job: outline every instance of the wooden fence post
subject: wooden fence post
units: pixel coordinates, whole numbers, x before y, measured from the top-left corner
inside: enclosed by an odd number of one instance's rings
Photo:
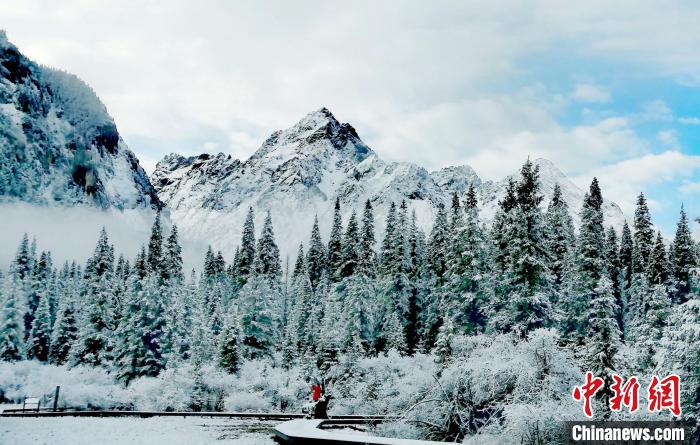
[[[53,411],[56,412],[57,410],[58,401],[60,389],[60,386],[56,386],[54,398],[53,407]]]

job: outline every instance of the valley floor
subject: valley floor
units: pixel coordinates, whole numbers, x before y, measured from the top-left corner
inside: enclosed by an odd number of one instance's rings
[[[0,418],[0,442],[19,445],[30,444],[39,444],[54,445],[58,444],[91,445],[98,443],[104,445],[169,445],[183,443],[195,445],[219,444],[246,445],[274,445],[273,428],[278,422],[263,422],[256,420],[244,420],[234,419],[153,417],[144,419],[121,418]]]

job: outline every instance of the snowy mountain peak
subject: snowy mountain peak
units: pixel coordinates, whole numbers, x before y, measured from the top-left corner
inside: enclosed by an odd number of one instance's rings
[[[0,48],[3,48],[11,45],[7,37],[6,32],[4,29],[0,29]]]
[[[339,122],[328,109],[324,107],[308,114],[288,129],[274,132],[253,155],[250,160],[263,159],[282,161],[287,161],[292,158],[309,156],[318,157],[327,157],[337,154],[345,159],[360,162],[366,158],[371,153],[371,149],[362,142],[354,128],[349,124]]]
[[[240,230],[249,207],[254,207],[259,223],[267,210],[271,211],[282,252],[293,254],[301,241],[307,242],[314,215],[318,215],[325,236],[330,228],[322,225],[332,220],[333,205],[337,197],[345,220],[353,210],[360,211],[366,199],[372,202],[379,231],[392,202],[405,201],[416,214],[418,223],[427,233],[430,229],[438,204],[449,205],[453,193],[463,198],[470,184],[476,188],[482,217],[485,221],[490,220],[505,192],[507,178],[499,182],[483,181],[469,165],[447,167],[432,173],[410,162],[385,162],[361,140],[352,126],[338,121],[328,109],[322,108],[305,116],[289,128],[274,132],[250,158],[243,162],[225,155],[203,155],[187,158],[172,153],[159,162],[152,179],[161,199],[170,207],[172,218],[187,237],[212,244],[217,248],[230,253],[240,241]],[[540,183],[544,197],[543,208],[551,198],[555,184],[559,183],[576,222],[584,193],[553,164],[544,158],[533,161],[540,167]],[[621,227],[622,213],[611,203],[606,201],[606,224]]]

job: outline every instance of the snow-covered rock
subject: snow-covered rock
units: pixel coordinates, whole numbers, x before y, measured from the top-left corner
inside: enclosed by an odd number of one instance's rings
[[[4,32],[0,30],[0,203],[16,201],[67,206],[82,204],[104,208],[128,209],[149,207],[155,208],[161,205],[156,193],[136,157],[128,148],[118,133],[115,123],[93,90],[74,75],[38,65],[25,57],[8,41]]]
[[[249,206],[256,210],[256,223],[260,224],[267,210],[271,211],[279,244],[283,253],[293,254],[300,241],[307,243],[314,215],[318,215],[323,234],[327,236],[330,229],[334,202],[339,198],[345,222],[353,210],[361,213],[365,200],[370,200],[375,210],[376,228],[381,232],[390,203],[405,201],[409,207],[415,210],[418,223],[426,232],[430,230],[437,205],[442,203],[448,206],[453,192],[463,197],[471,183],[477,188],[483,221],[490,221],[505,190],[508,178],[495,182],[482,180],[470,166],[453,166],[432,172],[409,162],[385,162],[362,141],[352,125],[338,122],[328,109],[322,108],[309,114],[286,130],[274,132],[248,160],[242,161],[223,154],[213,155],[205,154],[187,158],[172,153],[158,163],[151,179],[161,199],[170,208],[172,220],[178,224],[183,236],[212,244],[230,257],[239,242],[242,224]],[[555,184],[559,182],[576,222],[585,191],[580,189],[549,161],[539,159],[533,162],[540,167],[540,178],[545,206],[551,197]],[[616,227],[622,226],[623,216],[621,210],[613,203],[605,201],[606,222]]]

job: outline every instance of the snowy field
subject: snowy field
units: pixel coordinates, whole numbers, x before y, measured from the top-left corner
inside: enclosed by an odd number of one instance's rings
[[[88,418],[69,417],[65,418],[0,418],[0,443],[18,445],[25,444],[118,445],[171,445],[180,444],[203,445],[211,444],[260,445],[274,445],[273,428],[278,422],[231,419],[190,417],[120,418]]]

